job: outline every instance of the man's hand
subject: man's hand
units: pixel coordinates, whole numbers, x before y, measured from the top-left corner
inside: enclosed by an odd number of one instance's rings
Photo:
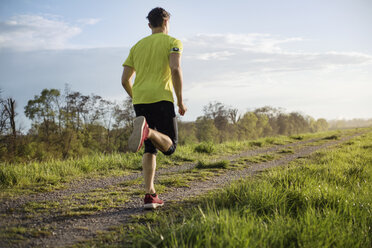
[[[178,111],[181,116],[185,116],[184,115],[187,110],[187,107],[182,103],[180,104],[178,104],[178,109],[179,107]]]

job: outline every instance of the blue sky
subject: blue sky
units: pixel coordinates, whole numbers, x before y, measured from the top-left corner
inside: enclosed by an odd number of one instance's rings
[[[236,108],[241,112],[266,105],[284,108],[288,111],[299,111],[317,118],[372,118],[372,15],[372,1],[366,0],[307,0],[219,1],[129,1],[33,0],[2,0],[0,4],[0,87],[3,91],[3,97],[12,96],[18,101],[18,113],[23,112],[23,106],[44,88],[63,89],[67,82],[73,90],[88,94],[98,94],[108,99],[119,101],[127,97],[120,84],[122,66],[130,47],[140,39],[150,34],[145,17],[152,8],[159,5],[172,13],[170,35],[179,38],[184,44],[183,64],[185,97],[189,110],[183,120],[193,120],[202,114],[202,107],[211,101],[219,101]]]

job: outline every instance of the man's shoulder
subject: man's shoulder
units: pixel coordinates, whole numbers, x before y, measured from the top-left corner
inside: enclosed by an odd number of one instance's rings
[[[179,39],[168,35],[169,39],[172,41],[179,41],[180,43],[180,40]]]
[[[162,34],[163,33],[159,34],[155,34],[147,36],[138,41],[137,44],[149,42],[152,42],[154,40],[163,40],[172,42],[176,40],[178,41],[180,40],[176,38],[167,34]]]
[[[131,49],[132,50],[136,50],[136,48],[146,46],[153,42],[161,40],[161,43],[168,44],[170,45],[176,43],[182,43],[180,40],[167,34],[160,34],[156,35],[150,35],[143,38],[138,41]]]
[[[142,43],[147,41],[151,36],[152,35],[144,37],[137,42],[132,48],[134,48],[138,46]]]

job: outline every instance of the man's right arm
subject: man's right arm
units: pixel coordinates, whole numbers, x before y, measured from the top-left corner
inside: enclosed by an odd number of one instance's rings
[[[183,102],[182,93],[182,83],[183,85],[182,70],[180,65],[181,63],[181,53],[171,53],[169,59],[169,64],[171,71],[173,85],[177,99],[177,104],[179,108],[179,113],[182,117],[183,116],[187,110],[187,109]]]
[[[124,88],[130,97],[132,98],[132,78],[135,72],[134,68],[133,68],[129,66],[124,66],[122,77],[121,79],[123,88]]]

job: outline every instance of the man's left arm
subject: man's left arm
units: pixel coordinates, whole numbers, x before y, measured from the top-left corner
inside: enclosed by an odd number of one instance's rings
[[[121,80],[122,81],[122,85],[125,90],[132,99],[132,79],[135,72],[134,68],[133,68],[129,66],[124,66],[123,72]]]
[[[182,117],[183,116],[187,110],[187,108],[184,104],[183,102],[182,91],[182,87],[183,81],[181,65],[181,53],[171,53],[169,57],[169,66],[170,66],[173,85],[177,99],[177,104],[179,108],[179,113]]]

